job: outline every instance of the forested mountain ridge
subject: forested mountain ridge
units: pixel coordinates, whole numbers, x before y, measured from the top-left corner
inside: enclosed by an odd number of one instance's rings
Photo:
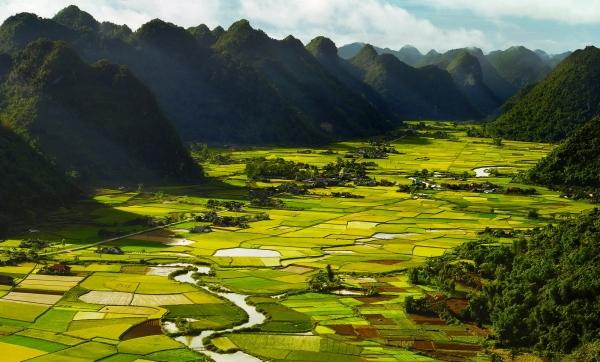
[[[15,222],[35,222],[40,215],[53,208],[62,207],[82,194],[67,177],[31,148],[29,144],[11,130],[0,124],[0,168],[2,172],[0,179],[0,230],[0,237],[5,233],[9,225]]]
[[[497,69],[501,76],[514,86],[517,90],[527,86],[535,83],[543,79],[551,70],[550,66],[543,61],[537,53],[522,46],[514,46],[502,51],[502,50],[493,51],[486,56],[490,63]]]
[[[597,116],[586,123],[563,142],[551,153],[543,159],[532,169],[528,172],[529,178],[532,182],[558,188],[572,188],[600,190],[600,116]]]
[[[397,113],[401,118],[432,119],[475,119],[482,116],[470,103],[465,96],[456,86],[449,73],[434,66],[415,68],[409,66],[390,54],[378,54],[372,46],[366,45],[357,55],[350,60],[350,64],[354,67],[354,73],[379,93],[387,102],[391,111]]]
[[[134,182],[166,180],[176,181],[196,179],[201,176],[201,171],[195,164],[170,123],[162,114],[152,94],[123,66],[114,65],[104,61],[91,65],[84,63],[66,43],[39,40],[31,43],[23,50],[15,55],[13,64],[0,88],[0,119],[3,124],[21,135],[37,148],[40,153],[57,165],[62,172],[77,175],[78,182],[86,183],[107,182]]]
[[[533,86],[526,88],[504,105],[502,114],[486,127],[489,133],[501,137],[519,140],[552,141],[562,140],[594,116],[600,114],[600,49],[591,46],[575,52],[559,64],[544,80]]]
[[[391,125],[374,107],[361,96],[335,77],[317,61],[298,39],[289,36],[282,40],[271,39],[264,32],[252,28],[247,20],[242,20],[233,24],[215,43],[214,48],[251,66],[264,76],[289,104],[307,119],[306,127],[338,137],[347,137],[358,134],[368,135],[378,133],[390,129]]]
[[[361,95],[374,107],[383,115],[388,119],[395,120],[394,125],[399,126],[398,117],[391,113],[386,102],[380,94],[354,74],[351,64],[346,60],[338,56],[338,50],[334,42],[327,38],[323,37],[317,37],[307,44],[306,48],[321,64],[327,70],[341,82],[351,89]]]
[[[265,54],[256,54],[232,45],[252,40],[246,37],[238,22],[226,33],[220,26],[211,31],[204,25],[187,29],[156,19],[145,24],[135,32],[130,33],[128,28],[108,23],[100,24],[89,15],[75,7],[70,7],[58,13],[54,20],[40,18],[32,14],[19,14],[7,19],[0,29],[0,49],[10,52],[18,51],[30,41],[40,37],[67,41],[89,64],[105,58],[114,63],[127,65],[154,93],[163,112],[174,124],[184,140],[217,143],[321,143],[341,137],[370,135],[391,129],[390,122],[359,95],[335,79],[304,49],[288,40],[276,41],[265,36],[260,37]],[[261,33],[247,26],[250,37]],[[353,102],[340,102],[344,95]],[[297,80],[308,82],[298,86]],[[302,61],[295,62],[299,54]]]
[[[542,79],[555,67],[572,52],[566,52],[559,54],[549,54],[541,50],[533,51],[521,46],[516,46],[503,50],[497,50],[486,54],[479,48],[471,47],[452,49],[442,53],[435,50],[422,54],[414,47],[407,45],[398,50],[374,47],[378,54],[391,54],[405,63],[414,67],[421,67],[434,64],[442,69],[447,69],[448,65],[464,52],[468,53],[477,58],[480,64],[483,82],[492,92],[502,102],[514,95],[521,89]],[[340,54],[342,58],[349,59],[357,54],[365,43],[351,43],[340,48]]]
[[[450,50],[444,53],[440,53],[433,51],[429,52],[418,61],[417,66],[435,65],[443,69],[447,69],[450,64],[459,58],[464,56],[465,53],[469,54],[477,59],[481,70],[481,82],[492,91],[495,97],[501,103],[516,93],[518,89],[512,85],[500,75],[498,71],[489,61],[480,48],[459,48]]]
[[[458,88],[463,92],[471,104],[483,115],[489,115],[496,111],[502,103],[500,99],[486,84],[484,80],[484,73],[478,58],[467,51],[462,51],[448,63],[445,69],[449,72]]]

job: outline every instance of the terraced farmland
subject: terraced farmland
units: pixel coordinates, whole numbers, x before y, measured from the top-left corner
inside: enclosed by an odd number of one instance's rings
[[[0,274],[13,280],[0,286],[0,347],[6,360],[192,361],[205,359],[204,350],[193,351],[174,336],[198,334],[206,330],[221,330],[244,323],[249,317],[231,301],[199,286],[243,294],[268,319],[250,330],[213,334],[208,348],[229,352],[241,351],[264,360],[299,361],[377,361],[490,360],[484,341],[489,333],[485,326],[448,322],[438,318],[406,313],[405,299],[434,292],[431,288],[410,284],[406,270],[467,241],[479,239],[485,229],[511,231],[532,228],[593,207],[590,203],[568,199],[553,191],[537,186],[532,194],[499,192],[456,189],[449,186],[488,182],[499,188],[532,188],[514,181],[517,172],[526,170],[552,149],[551,145],[505,141],[502,146],[493,145],[490,139],[467,138],[463,126],[440,125],[450,138],[415,136],[398,138],[390,143],[398,152],[372,161],[367,174],[376,180],[388,179],[386,186],[335,186],[311,188],[305,195],[277,194],[282,203],[275,207],[252,206],[248,200],[248,189],[279,186],[288,180],[249,181],[244,172],[244,160],[255,157],[282,158],[321,167],[367,144],[363,141],[338,143],[322,149],[264,148],[241,150],[219,150],[234,161],[228,164],[205,163],[209,181],[200,185],[99,189],[93,201],[51,214],[49,222],[0,242],[3,261],[23,250],[22,241],[35,239],[48,242],[37,251],[41,259],[0,266]],[[216,210],[219,216],[249,217],[248,227],[213,225],[196,217],[209,212],[208,200],[243,202],[240,210]],[[309,290],[309,281],[328,266],[341,280],[341,289],[325,293]],[[168,276],[183,267],[171,263],[197,264],[202,272],[194,275],[199,285],[179,282]],[[37,272],[52,265],[69,265],[69,275],[44,275]],[[500,166],[499,174],[476,179],[473,168]],[[439,186],[415,188],[411,176]],[[461,309],[460,297],[449,307]],[[169,226],[156,230],[157,219]],[[165,322],[174,323],[176,330],[165,328]],[[266,218],[251,219],[266,212]]]

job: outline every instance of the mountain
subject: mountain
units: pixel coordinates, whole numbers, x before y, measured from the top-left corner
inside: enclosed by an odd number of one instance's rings
[[[160,107],[185,141],[197,141],[213,143],[278,144],[325,143],[337,138],[369,135],[389,130],[389,121],[365,100],[326,71],[304,48],[299,42],[292,39],[276,42],[265,35],[257,38],[264,54],[260,54],[244,47],[244,42],[253,42],[253,36],[259,32],[249,28],[246,35],[239,22],[226,32],[219,27],[209,31],[202,25],[187,29],[156,19],[145,24],[134,33],[129,33],[127,28],[105,22],[96,27],[97,21],[90,20],[90,15],[73,6],[62,11],[52,20],[40,18],[32,14],[21,14],[8,18],[0,28],[0,51],[14,53],[31,41],[41,37],[66,41],[87,62],[92,64],[102,59],[127,66],[155,95]]]
[[[44,211],[63,206],[81,194],[76,187],[61,173],[30,147],[23,139],[7,128],[0,125],[0,167],[2,174],[0,182],[0,235],[4,234],[8,227],[15,222],[34,222]]]
[[[481,117],[479,113],[475,110],[454,83],[449,73],[434,66],[414,68],[402,62],[390,54],[378,54],[372,46],[366,45],[350,62],[354,67],[355,74],[372,87],[385,99],[391,110],[404,119],[469,119]]]
[[[85,31],[98,32],[100,28],[100,23],[95,19],[89,13],[81,11],[77,6],[71,5],[58,12],[53,18],[54,21],[71,29]]]
[[[407,64],[415,67],[423,56],[423,55],[416,47],[409,45],[405,45],[398,51],[392,54],[400,60]]]
[[[381,48],[376,46],[372,46],[378,54],[389,54],[393,55],[405,63],[412,66],[416,66],[424,55],[415,47],[410,45],[405,45],[399,50],[393,50],[389,48]],[[366,44],[357,42],[345,45],[339,48],[339,56],[344,59],[350,59],[357,55],[360,51]]]
[[[488,60],[481,49],[477,48],[458,48],[442,53],[433,50],[429,52],[418,61],[417,66],[435,65],[443,69],[447,69],[450,64],[458,57],[462,57],[465,52],[476,58],[479,63],[479,67],[481,70],[481,81],[494,95],[497,101],[503,102],[512,96],[517,92],[517,88],[512,85],[500,75],[496,69]]]
[[[489,61],[497,70],[501,76],[517,89],[520,89],[543,79],[551,70],[550,66],[543,61],[538,54],[522,46],[514,46],[502,51],[500,50],[491,52],[486,56]]]
[[[432,50],[425,54],[420,53],[418,49],[407,44],[398,51],[372,46],[378,54],[391,54],[408,65],[415,67],[421,67],[433,65],[445,70],[455,58],[462,56],[462,53],[466,52],[477,58],[481,72],[481,87],[489,89],[493,94],[492,98],[487,97],[488,91],[483,91],[484,95],[477,96],[473,101],[477,103],[476,108],[484,114],[488,114],[495,109],[503,102],[515,94],[519,90],[500,75],[496,69],[488,60],[480,48],[463,48],[455,49],[442,53]],[[349,59],[357,55],[365,44],[363,43],[354,43],[343,46],[339,50],[340,56],[345,59]],[[457,85],[461,88],[461,81]],[[481,98],[488,98],[484,100]]]
[[[551,55],[548,64],[551,68],[555,68],[561,62],[573,53],[574,52],[569,51],[558,54]]]
[[[540,161],[534,168],[529,171],[529,176],[530,180],[536,183],[557,187],[591,187],[595,189],[600,189],[600,116],[597,116],[576,131],[558,147],[552,151],[549,155]]]
[[[20,13],[6,19],[0,28],[0,52],[11,53],[15,52],[27,46],[30,42],[42,37],[52,40],[58,40],[71,41],[78,37],[76,33],[68,28],[50,19],[43,19],[34,14],[28,13]]]
[[[502,137],[520,140],[555,141],[563,139],[594,116],[600,114],[600,49],[593,47],[588,47],[583,50],[576,51],[562,62],[541,82],[524,90],[508,102],[504,107],[503,113],[495,120],[486,126],[489,133]]]
[[[461,52],[447,65],[446,70],[449,72],[458,88],[463,92],[471,104],[483,115],[487,115],[493,113],[501,104],[500,99],[488,88],[483,79],[483,72],[479,60],[468,52]]]
[[[187,31],[192,34],[196,41],[200,47],[210,47],[216,42],[218,38],[222,33],[218,31],[213,31],[204,24],[200,24],[199,26],[193,27],[188,28]]]
[[[363,97],[387,119],[398,121],[393,113],[390,112],[385,101],[376,91],[353,74],[351,65],[346,60],[339,57],[337,48],[334,42],[327,38],[323,37],[316,37],[305,47],[326,70],[346,86]]]
[[[534,52],[551,68],[555,68],[560,62],[569,56],[569,55],[573,53],[569,51],[563,53],[557,54],[550,54],[540,49],[538,49]]]
[[[301,116],[304,126],[327,138],[372,135],[391,129],[390,121],[382,115],[363,97],[348,87],[325,69],[300,41],[290,36],[282,40],[271,39],[264,32],[252,28],[246,19],[235,23],[223,34],[219,38],[214,47],[219,51],[240,61],[244,64],[250,66],[266,78],[269,82]]]
[[[153,96],[147,88],[137,80],[127,68],[102,61],[92,65],[85,64],[76,53],[64,43],[45,40],[36,40],[15,56],[14,64],[0,87],[0,119],[3,124],[21,135],[36,147],[39,152],[55,163],[61,171],[77,176],[80,183],[117,182],[136,183],[146,181],[178,181],[196,179],[202,175],[169,122],[162,114]]]
[[[283,95],[270,85],[264,76],[248,65],[231,56],[201,45],[198,41],[198,34],[191,33],[178,26],[158,20],[153,20],[136,31],[130,44],[126,44],[123,52],[113,51],[106,54],[117,62],[128,64],[137,75],[147,84],[156,95],[161,107],[186,141],[200,141],[217,143],[300,143],[311,141],[325,141],[325,137],[316,130],[307,128],[300,112],[289,105]]]
[[[360,51],[366,44],[364,43],[359,42],[355,42],[350,44],[344,45],[339,48],[338,53],[339,56],[344,59],[350,59],[357,55]]]
[[[4,54],[0,53],[0,83],[7,74],[9,72],[12,65],[12,59],[9,54]]]

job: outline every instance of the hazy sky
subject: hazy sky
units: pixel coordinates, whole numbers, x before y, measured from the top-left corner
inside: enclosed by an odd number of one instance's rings
[[[220,25],[226,28],[237,19],[246,18],[256,27],[261,28],[274,38],[281,38],[291,33],[305,42],[318,35],[324,35],[333,39],[339,46],[351,42],[359,41],[396,49],[410,43],[424,52],[432,48],[443,50],[467,46],[478,46],[485,50],[502,49],[512,45],[524,45],[533,49],[540,48],[552,53],[600,44],[600,0],[0,0],[0,16],[2,20],[11,15],[24,11],[33,12],[44,17],[50,17],[65,6],[73,4],[90,13],[98,20],[126,24],[135,30],[142,24],[156,17],[187,27],[204,23],[212,27]]]

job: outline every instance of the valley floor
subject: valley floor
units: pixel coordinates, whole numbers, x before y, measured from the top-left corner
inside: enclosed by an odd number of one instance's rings
[[[554,147],[546,144],[504,141],[500,147],[488,139],[466,137],[465,128],[447,123],[434,125],[451,136],[443,139],[423,135],[397,138],[391,145],[400,152],[375,161],[369,176],[396,182],[395,186],[366,186],[315,188],[306,195],[281,197],[285,207],[274,209],[246,207],[240,212],[222,211],[218,214],[235,216],[268,213],[269,219],[250,223],[248,228],[212,227],[212,232],[189,232],[193,227],[206,225],[191,218],[208,210],[206,204],[209,199],[247,201],[249,184],[244,172],[244,160],[253,157],[279,157],[320,167],[367,143],[362,141],[337,143],[321,149],[273,148],[226,151],[237,163],[204,165],[210,179],[204,185],[98,191],[95,199],[52,214],[47,224],[0,242],[3,260],[14,254],[24,240],[35,239],[50,241],[39,253],[47,253],[47,260],[0,267],[0,275],[12,277],[15,285],[0,285],[0,346],[3,361],[143,361],[186,361],[206,358],[202,351],[193,351],[167,334],[160,324],[168,319],[189,333],[204,330],[219,330],[244,323],[248,316],[231,302],[208,290],[167,277],[169,273],[154,267],[162,263],[199,263],[211,266],[211,273],[195,275],[202,284],[250,296],[247,301],[268,317],[265,322],[248,330],[214,335],[210,343],[213,350],[241,351],[264,360],[297,361],[370,361],[491,360],[484,342],[490,331],[471,324],[448,324],[442,319],[406,314],[404,298],[432,292],[432,288],[410,284],[405,271],[464,242],[475,239],[486,228],[510,230],[532,228],[593,207],[589,202],[569,200],[546,188],[536,187],[537,194],[527,195],[428,188],[411,193],[398,191],[400,185],[411,185],[416,172],[427,174],[430,184],[457,183],[454,176],[469,173],[464,183],[480,183],[487,181],[501,187],[532,187],[512,182],[515,173],[529,169]],[[328,265],[342,278],[345,292],[325,294],[308,291],[308,279]],[[41,267],[63,263],[71,267],[71,276],[36,274]],[[144,217],[161,218],[169,216],[170,225],[156,230],[143,223]],[[500,167],[494,177],[474,177],[480,167]],[[98,253],[97,247],[119,247],[122,253]],[[349,192],[362,198],[332,197],[335,192]],[[268,183],[257,182],[253,187],[275,186],[284,181],[272,180]],[[370,289],[377,291],[369,296],[361,291]],[[465,301],[456,299],[457,309]]]

